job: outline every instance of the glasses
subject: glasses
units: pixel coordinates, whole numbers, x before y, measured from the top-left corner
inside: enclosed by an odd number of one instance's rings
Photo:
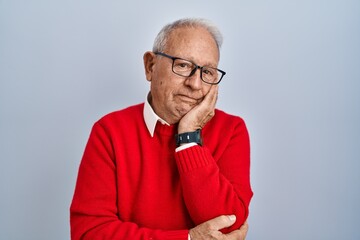
[[[226,72],[216,68],[204,66],[199,66],[191,61],[176,57],[171,56],[161,52],[155,52],[156,55],[160,55],[168,58],[173,60],[172,67],[172,71],[176,74],[180,76],[186,77],[190,77],[195,74],[196,70],[200,68],[200,77],[203,82],[214,85],[219,84]]]

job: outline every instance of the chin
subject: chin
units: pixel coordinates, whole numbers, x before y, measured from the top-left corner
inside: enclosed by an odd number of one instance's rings
[[[196,104],[192,105],[191,105],[185,104],[187,105],[183,105],[176,108],[176,110],[178,113],[181,119],[184,115],[185,115],[196,106]]]

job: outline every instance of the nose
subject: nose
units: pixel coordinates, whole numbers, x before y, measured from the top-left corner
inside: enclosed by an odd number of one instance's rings
[[[202,88],[201,71],[201,67],[197,66],[197,67],[193,69],[189,76],[189,77],[186,78],[185,83],[188,86],[195,90],[198,90]],[[200,69],[199,70],[199,71],[196,70]]]

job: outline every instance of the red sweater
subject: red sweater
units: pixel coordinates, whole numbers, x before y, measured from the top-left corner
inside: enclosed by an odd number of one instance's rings
[[[80,165],[76,187],[70,210],[71,236],[72,240],[87,239],[95,240],[100,239],[135,239],[163,240],[172,239],[186,240],[189,229],[205,221],[224,214],[235,214],[238,220],[228,231],[239,228],[248,216],[248,207],[252,194],[249,177],[250,159],[248,132],[242,119],[217,110],[214,116],[202,130],[203,146],[194,146],[175,153],[175,143],[176,125],[168,126],[157,123],[154,136],[151,137],[143,119],[143,103],[107,115],[94,124]]]

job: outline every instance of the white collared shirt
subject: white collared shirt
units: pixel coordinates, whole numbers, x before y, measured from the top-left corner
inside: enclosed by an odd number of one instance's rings
[[[149,132],[152,138],[154,135],[154,133],[157,121],[159,121],[161,124],[170,126],[171,125],[157,115],[154,111],[149,102],[148,98],[147,96],[144,106],[143,115],[145,123]],[[197,143],[187,143],[176,148],[176,152],[180,151],[193,146],[197,145]]]
[[[157,121],[159,121],[161,124],[170,126],[171,125],[157,115],[152,108],[148,100],[148,98],[147,97],[144,106],[143,114],[145,122],[146,125],[151,136],[152,137],[153,137]]]

